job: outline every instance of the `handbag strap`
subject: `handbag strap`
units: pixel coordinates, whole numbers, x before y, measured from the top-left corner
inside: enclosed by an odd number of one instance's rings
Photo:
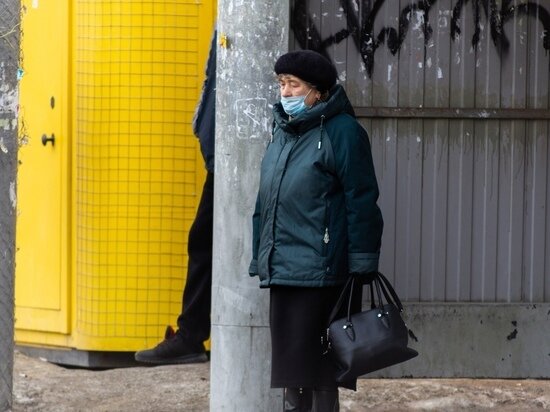
[[[381,280],[380,284],[383,292],[388,303],[393,303],[402,313],[403,309],[403,306],[397,294],[388,279],[381,273],[377,271],[377,278]],[[389,291],[390,298],[387,293]],[[387,292],[386,290],[387,287]]]
[[[374,288],[376,288],[378,299],[378,306],[383,307],[382,296],[383,295],[388,303],[393,303],[402,313],[403,309],[402,304],[397,294],[388,279],[381,272],[376,272],[370,284],[371,294],[371,308],[377,307],[374,301]],[[355,277],[350,275],[347,280],[338,299],[329,316],[327,326],[331,324],[336,317],[342,306],[348,290],[349,288],[347,315],[348,321],[351,316],[351,307],[353,290],[355,283]]]
[[[348,306],[349,308],[350,304],[352,296],[351,297],[354,281],[354,277],[350,275],[347,280],[337,301],[331,312],[330,317],[329,315],[327,326],[331,324],[332,322],[336,317],[343,303],[348,287],[351,285],[352,287],[349,298]]]
[[[376,305],[374,293],[374,289],[371,284],[370,286],[369,284],[370,297],[371,309],[375,309],[376,307]]]

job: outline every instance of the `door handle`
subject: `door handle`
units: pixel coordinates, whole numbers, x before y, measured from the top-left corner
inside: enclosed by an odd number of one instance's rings
[[[41,140],[43,145],[46,146],[48,142],[52,142],[51,143],[53,147],[55,143],[55,135],[52,133],[51,137],[49,137],[45,134],[43,134]]]

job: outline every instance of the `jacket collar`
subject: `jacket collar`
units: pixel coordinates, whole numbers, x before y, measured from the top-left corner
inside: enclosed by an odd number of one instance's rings
[[[290,118],[284,111],[280,102],[275,104],[273,108],[273,112],[275,121],[279,127],[288,132],[295,134],[301,134],[316,126],[320,125],[322,117],[324,116],[325,121],[338,114],[345,113],[355,116],[352,106],[342,86],[336,84],[331,90],[328,99],[315,105],[294,118]]]

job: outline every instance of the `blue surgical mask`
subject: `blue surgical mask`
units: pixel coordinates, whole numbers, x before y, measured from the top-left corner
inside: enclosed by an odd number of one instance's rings
[[[281,103],[285,112],[290,116],[294,117],[298,115],[306,110],[311,108],[305,104],[305,100],[307,96],[308,96],[312,89],[310,89],[306,95],[300,96],[291,96],[289,97],[281,96]]]

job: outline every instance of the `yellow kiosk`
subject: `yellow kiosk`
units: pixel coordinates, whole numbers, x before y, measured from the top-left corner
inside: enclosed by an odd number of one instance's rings
[[[215,16],[215,1],[156,0],[135,2],[127,0],[69,0],[65,1],[23,0],[22,7],[20,110],[20,137],[18,183],[16,275],[16,343],[21,350],[41,355],[54,362],[85,366],[108,366],[131,358],[131,352],[157,344],[167,324],[173,324],[181,308],[181,298],[186,272],[187,233],[194,216],[204,177],[203,161],[191,128],[191,121],[202,84]]]

